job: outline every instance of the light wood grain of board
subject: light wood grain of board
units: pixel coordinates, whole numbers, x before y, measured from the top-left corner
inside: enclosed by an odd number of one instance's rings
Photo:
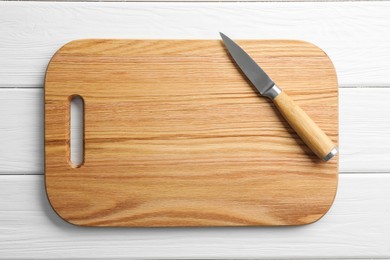
[[[114,40],[76,40],[62,47],[50,61],[45,80],[45,165],[46,187],[51,204],[61,217],[74,224],[92,226],[215,226],[246,225],[303,225],[317,220],[329,209],[337,189],[338,157],[326,163],[316,156],[301,140],[275,110],[269,100],[259,97],[231,60],[220,41]],[[308,42],[284,40],[280,41],[239,41],[255,60],[261,60],[263,68],[311,117],[338,144],[338,86],[333,64],[322,50]],[[77,94],[83,98],[85,109],[85,163],[78,169],[69,164],[69,123],[70,97]]]
[[[345,2],[308,2],[216,3],[131,3],[115,2],[111,3],[99,2],[82,3],[66,2],[2,2],[1,7],[3,11],[0,17],[0,24],[2,39],[0,43],[0,87],[15,86],[42,86],[45,68],[54,52],[65,43],[74,39],[97,38],[147,39],[218,39],[220,30],[235,39],[293,39],[310,41],[324,49],[334,62],[341,86],[387,86],[390,67],[390,42],[389,20],[390,2],[369,1]]]

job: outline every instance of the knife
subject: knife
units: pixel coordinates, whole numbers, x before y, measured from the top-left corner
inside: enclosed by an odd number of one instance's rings
[[[309,148],[321,159],[327,162],[339,152],[336,146],[331,140],[299,106],[295,104],[293,100],[278,86],[271,79],[261,68],[243,49],[227,36],[222,33],[220,33],[222,39],[228,51],[233,59],[242,71],[255,87],[262,96],[265,96],[271,99],[282,115]]]

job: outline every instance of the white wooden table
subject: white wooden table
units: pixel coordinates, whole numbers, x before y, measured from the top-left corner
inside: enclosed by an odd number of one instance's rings
[[[359,2],[258,2],[226,3],[214,2],[170,3],[80,2],[76,3],[54,2],[0,2],[0,258],[38,258],[42,259],[65,258],[173,258],[381,258],[390,258],[390,87],[390,2]],[[333,61],[339,77],[340,97],[340,169],[339,188],[335,202],[328,214],[317,223],[300,227],[258,228],[161,228],[157,229],[137,228],[85,228],[73,226],[60,219],[51,209],[46,198],[44,186],[43,147],[43,79],[47,63],[57,49],[70,40],[81,38],[132,38],[218,39],[220,30],[234,38],[278,39],[283,38],[306,40],[316,44],[326,51]]]

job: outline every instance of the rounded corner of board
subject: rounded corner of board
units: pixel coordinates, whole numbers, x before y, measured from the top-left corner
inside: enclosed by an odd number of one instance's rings
[[[95,40],[96,39],[91,39],[87,38],[85,39],[76,39],[69,41],[61,46],[58,50],[57,52],[68,47],[71,47],[73,45],[77,45],[77,46],[81,43],[85,44],[83,43],[94,42]]]
[[[338,187],[338,178],[337,176],[336,181],[335,187],[334,189],[333,196],[329,196],[329,202],[321,213],[310,219],[309,219],[301,224],[299,224],[299,226],[303,226],[313,224],[319,221],[327,215],[334,204],[336,198]]]
[[[51,208],[59,218],[63,220],[65,222],[71,225],[79,227],[84,227],[88,225],[85,225],[75,222],[72,220],[67,218],[63,215],[62,215],[60,210],[56,208],[50,200],[48,196],[49,203],[51,207]]]
[[[77,48],[80,44],[85,44],[87,43],[97,41],[93,39],[76,39],[74,40],[68,41],[68,42],[64,44],[59,48],[57,50],[53,55],[49,63],[50,64],[54,59],[57,56],[62,52],[67,49],[71,47],[71,48],[73,47]]]
[[[295,226],[305,226],[317,223],[318,222],[326,216],[332,207],[334,203],[334,195],[333,199],[329,205],[327,205],[327,207],[324,211],[320,213],[315,215],[316,216],[310,216],[309,218],[305,219],[303,220],[305,221],[292,225]]]
[[[298,225],[299,226],[304,226],[314,224],[318,222],[327,215],[333,204],[333,201],[327,208],[325,211],[320,214],[319,214],[315,217],[309,220],[308,221]]]
[[[333,62],[329,55],[328,55],[326,51],[316,44],[315,43],[303,40],[290,40],[297,43],[298,43],[302,45],[307,45],[305,46],[310,47],[317,50],[323,54],[326,58],[330,64],[333,70],[335,75],[337,75],[336,72],[336,70]]]
[[[50,207],[58,217],[69,224],[76,226],[83,226],[82,224],[76,223],[69,219],[65,216],[64,215],[60,208],[56,207],[55,198],[54,200],[51,196],[50,189],[48,189],[47,184],[47,180],[45,180],[45,191],[48,203],[50,206]]]
[[[320,50],[322,52],[324,52],[323,49],[316,44],[312,42],[304,40],[294,39],[289,40],[287,41],[298,43],[296,44],[305,45],[308,47],[314,48]]]

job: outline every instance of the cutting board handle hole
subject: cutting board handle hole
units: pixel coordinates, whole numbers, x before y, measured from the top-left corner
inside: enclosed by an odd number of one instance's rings
[[[70,138],[69,147],[69,160],[68,160],[70,164],[73,168],[77,168],[82,166],[84,162],[84,102],[83,98],[79,95],[71,95],[70,98],[70,129],[69,134],[70,132],[69,140]]]

